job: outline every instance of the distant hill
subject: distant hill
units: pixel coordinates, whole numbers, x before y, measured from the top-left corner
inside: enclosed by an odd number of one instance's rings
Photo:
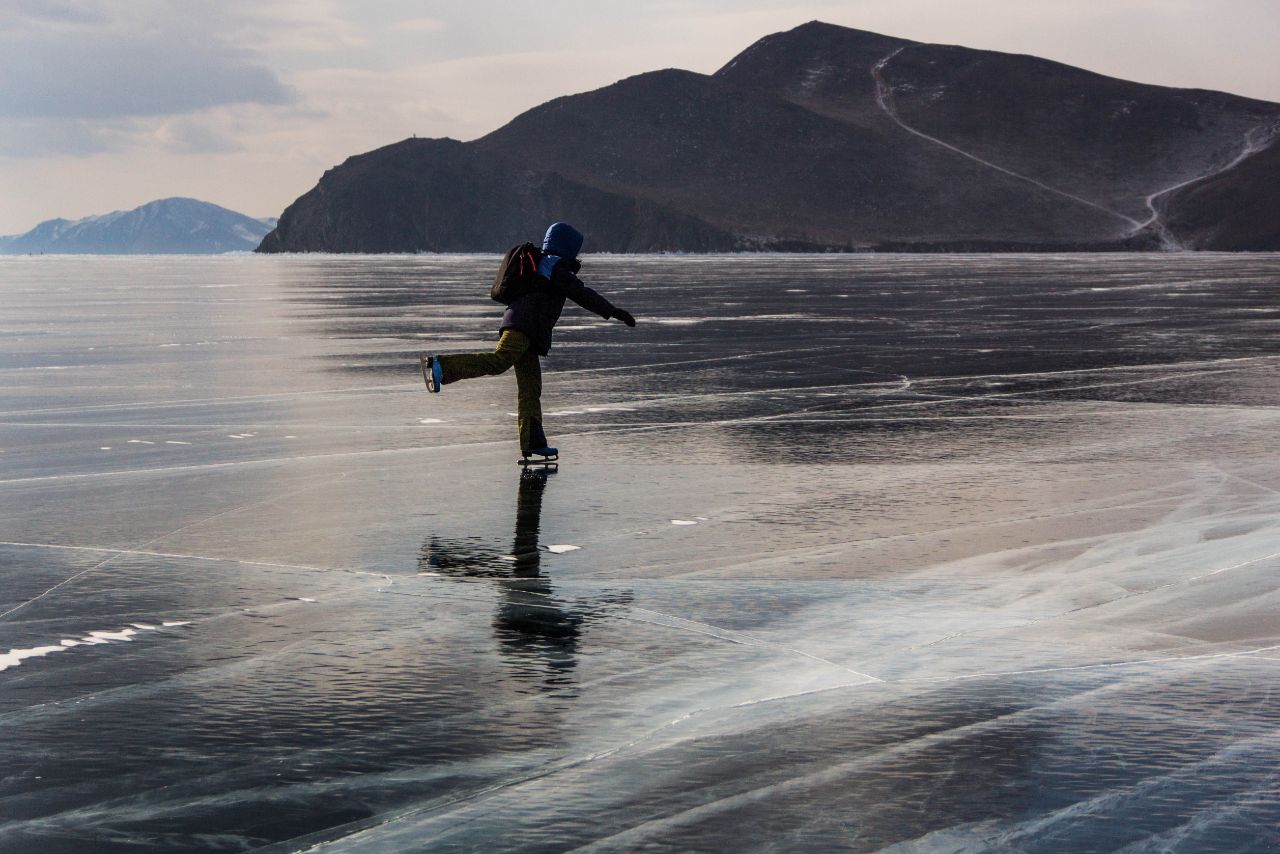
[[[151,202],[129,211],[118,211],[77,220],[57,219],[44,222],[24,234],[0,238],[0,254],[209,254],[253,250],[277,222],[273,219],[255,219],[210,203],[188,198],[175,197]]]
[[[551,100],[479,140],[410,139],[351,158],[323,175],[316,187],[289,206],[259,252],[498,251],[540,232],[553,219],[567,219],[587,231],[589,248],[597,251],[752,250],[1280,249],[1280,181],[1276,181],[1280,104],[1202,90],[1167,88],[1123,81],[1035,57],[921,43],[815,22],[759,40],[713,75],[666,69],[632,77],[596,91]]]

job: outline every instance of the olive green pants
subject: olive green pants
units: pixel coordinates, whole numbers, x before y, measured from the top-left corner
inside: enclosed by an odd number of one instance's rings
[[[541,449],[548,445],[542,425],[541,395],[542,385],[539,355],[531,349],[531,344],[526,335],[513,329],[503,330],[494,352],[446,355],[437,356],[443,373],[443,384],[484,376],[501,374],[514,366],[517,383],[517,421],[521,450]]]

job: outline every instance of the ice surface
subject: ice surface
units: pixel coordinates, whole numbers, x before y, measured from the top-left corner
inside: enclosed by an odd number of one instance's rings
[[[0,279],[0,850],[597,850],[1273,850],[1280,845],[1280,711],[1273,700],[1280,676],[1280,317],[1275,313],[1280,257],[1266,255],[1034,256],[587,257],[582,276],[638,316],[636,329],[567,317],[544,373],[548,433],[563,455],[558,472],[520,474],[510,375],[424,392],[416,354],[492,347],[496,314],[486,293],[493,258],[3,258]]]

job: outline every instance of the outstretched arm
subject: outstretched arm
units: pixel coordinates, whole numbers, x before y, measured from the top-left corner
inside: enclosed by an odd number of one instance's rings
[[[551,281],[553,286],[562,294],[584,308],[597,314],[606,319],[619,319],[632,328],[637,324],[634,318],[630,313],[616,307],[607,299],[591,288],[582,283],[576,276],[564,269],[556,268]]]

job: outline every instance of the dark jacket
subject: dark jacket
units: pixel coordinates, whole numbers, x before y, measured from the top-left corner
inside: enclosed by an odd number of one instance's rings
[[[531,340],[533,349],[538,355],[546,356],[550,349],[553,329],[561,314],[566,298],[606,319],[612,316],[615,308],[608,300],[582,282],[568,269],[568,265],[563,262],[556,265],[549,280],[539,277],[538,285],[533,291],[511,303],[504,313],[500,330],[514,329],[523,333]]]

